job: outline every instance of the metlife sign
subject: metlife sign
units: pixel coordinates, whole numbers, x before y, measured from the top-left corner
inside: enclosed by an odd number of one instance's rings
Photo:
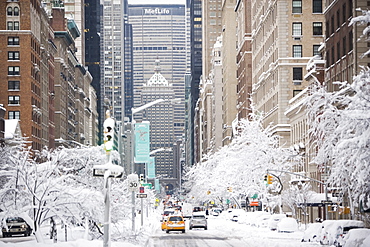
[[[155,8],[153,9],[144,9],[144,14],[149,15],[168,15],[170,14],[170,10],[169,9],[161,8]]]

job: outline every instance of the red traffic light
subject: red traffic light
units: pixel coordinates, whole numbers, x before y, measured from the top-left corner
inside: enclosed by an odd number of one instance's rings
[[[144,193],[144,187],[139,187],[139,193]]]

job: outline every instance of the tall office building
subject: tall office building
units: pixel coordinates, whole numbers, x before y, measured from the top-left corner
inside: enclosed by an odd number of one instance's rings
[[[101,91],[103,103],[99,111],[101,117],[105,117],[105,109],[111,109],[112,114],[116,121],[122,121],[124,116],[124,105],[125,101],[124,88],[124,56],[123,52],[124,28],[123,16],[125,12],[125,0],[104,0],[102,8],[101,17],[102,24],[101,29],[101,64],[102,62],[101,71]]]
[[[165,181],[166,186],[171,186],[172,188],[179,184],[174,161],[172,148],[175,141],[174,128],[174,117],[175,113],[174,110],[175,106],[168,102],[154,105],[146,109],[142,112],[143,120],[150,121],[150,150],[156,152],[152,155],[155,156],[155,160],[156,176],[163,182]],[[142,86],[141,97],[142,104],[146,104],[154,101],[158,99],[170,100],[175,98],[174,86],[166,80],[161,73],[160,60],[155,61],[154,73],[150,79]]]
[[[185,91],[185,75],[187,68],[186,30],[186,12],[185,5],[179,4],[129,4],[129,22],[132,26],[133,47],[134,97],[134,107],[142,106],[141,98],[141,94],[143,83],[149,80],[153,74],[154,63],[158,58],[161,62],[161,73],[173,86],[175,94],[175,98],[181,99],[181,103],[175,105],[174,122],[174,135],[179,138],[183,138],[184,128],[184,121],[185,109],[184,105]],[[134,118],[140,120],[142,114],[138,113]],[[163,112],[164,115],[168,113]]]
[[[187,167],[196,163],[197,159],[195,155],[198,151],[194,149],[198,145],[195,136],[195,112],[196,104],[198,100],[199,96],[199,84],[202,73],[202,0],[187,0],[187,4],[190,8],[190,33],[191,57],[190,55],[191,63],[191,69],[190,76],[191,74],[190,93],[188,101],[190,105],[187,106],[188,112],[187,124],[189,129],[188,134],[186,137],[186,145],[185,149],[188,156],[186,160]]]
[[[97,105],[95,111],[101,109],[102,101],[102,97],[100,89],[100,82],[101,78],[100,73],[100,35],[100,0],[85,0],[85,38],[85,64],[92,76],[92,80],[91,84],[94,89],[96,93],[97,101]],[[102,131],[102,121],[98,121],[98,123],[95,123],[97,129]],[[100,115],[98,119],[103,119]],[[101,143],[101,141],[98,142]]]

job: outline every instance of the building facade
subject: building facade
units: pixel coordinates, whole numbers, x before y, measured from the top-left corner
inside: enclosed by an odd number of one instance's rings
[[[311,1],[293,0],[295,1],[280,0],[276,1],[251,1],[252,17],[252,29],[256,31],[252,34],[252,65],[253,101],[255,105],[255,110],[264,115],[263,125],[266,127],[272,123],[274,133],[282,137],[280,140],[282,146],[290,146],[290,128],[289,121],[284,112],[287,109],[289,100],[305,88],[308,84],[303,79],[303,75],[306,74],[305,67],[308,61],[313,55],[318,54],[318,49],[324,37],[323,29],[324,21],[324,6],[321,0]]]
[[[147,4],[139,5],[129,4],[128,10],[129,22],[132,26],[133,38],[133,69],[134,73],[133,77],[134,87],[134,107],[142,106],[141,97],[142,84],[150,79],[153,72],[154,61],[158,58],[161,62],[161,73],[173,86],[175,94],[175,98],[181,99],[182,103],[175,106],[174,125],[174,131],[176,137],[182,138],[184,131],[185,121],[184,117],[185,113],[185,74],[187,70],[187,64],[186,44],[187,30],[185,26],[186,22],[186,10],[185,5],[163,5]],[[140,119],[140,114],[134,118]]]
[[[150,150],[155,158],[155,163],[156,177],[160,179],[160,183],[169,190],[171,190],[178,187],[180,183],[180,178],[178,173],[179,167],[175,167],[176,163],[174,159],[174,145],[176,141],[175,128],[175,106],[169,102],[175,98],[176,94],[173,86],[161,73],[160,61],[156,59],[154,73],[152,76],[147,82],[143,84],[141,92],[141,99],[142,105],[144,105],[159,99],[167,100],[167,102],[156,104],[142,111],[142,121],[150,121]]]

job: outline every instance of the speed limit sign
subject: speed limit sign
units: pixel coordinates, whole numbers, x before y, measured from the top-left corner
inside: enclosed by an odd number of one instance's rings
[[[130,191],[134,192],[138,191],[139,186],[138,175],[136,174],[131,174],[129,175],[128,176],[128,186]]]

